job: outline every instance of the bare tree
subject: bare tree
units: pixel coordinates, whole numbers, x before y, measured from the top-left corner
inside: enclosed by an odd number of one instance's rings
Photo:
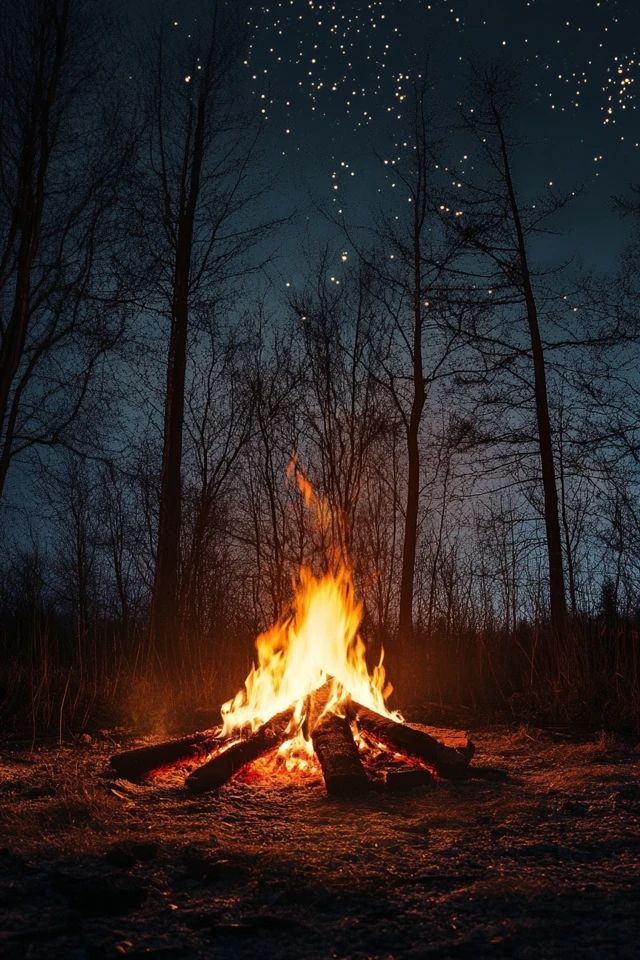
[[[179,611],[179,577],[182,518],[182,457],[189,336],[190,327],[209,312],[221,296],[224,282],[246,268],[246,255],[257,239],[256,230],[248,227],[242,216],[261,190],[249,181],[256,137],[253,127],[239,109],[237,93],[238,72],[247,40],[239,20],[225,2],[204,5],[186,37],[178,30],[160,32],[150,70],[150,92],[147,99],[147,161],[141,164],[136,222],[142,244],[140,285],[150,293],[146,306],[170,318],[164,405],[163,446],[155,572],[151,612],[151,631],[161,655],[175,648]]]
[[[526,210],[517,190],[513,169],[514,146],[509,131],[509,119],[515,103],[514,81],[510,74],[497,67],[476,72],[478,103],[464,118],[466,128],[474,134],[478,146],[486,160],[487,180],[473,188],[467,180],[457,193],[455,202],[459,217],[445,204],[441,205],[455,231],[488,266],[486,273],[477,272],[497,304],[511,309],[524,308],[528,342],[527,353],[531,361],[538,456],[541,467],[551,620],[556,636],[564,636],[567,613],[559,506],[546,360],[535,280],[530,264],[530,246],[532,237],[541,229],[545,218],[557,212],[567,200],[552,196],[550,201]],[[511,362],[504,356],[505,368]]]
[[[308,390],[304,398],[306,434],[310,445],[309,456],[318,471],[321,491],[331,506],[328,529],[322,531],[326,541],[322,552],[332,549],[347,562],[351,562],[355,520],[362,491],[362,481],[369,453],[384,426],[379,400],[380,387],[374,375],[375,352],[372,340],[374,300],[368,288],[363,266],[337,284],[330,277],[327,253],[319,259],[312,282],[292,302],[305,359]]]
[[[247,374],[249,344],[233,331],[223,335],[212,320],[209,329],[199,334],[200,349],[193,347],[193,370],[186,396],[185,424],[188,441],[185,445],[185,480],[183,546],[180,598],[181,608],[181,635],[185,637],[203,636],[207,627],[206,617],[201,614],[207,593],[212,589],[211,581],[217,574],[208,559],[215,550],[226,515],[224,491],[230,482],[242,451],[249,439],[252,428],[253,401]]]
[[[83,0],[26,0],[0,21],[0,141],[0,482],[1,496],[13,458],[36,447],[63,445],[86,448],[88,436],[81,437],[77,417],[89,410],[101,385],[102,359],[122,334],[124,315],[118,304],[117,282],[110,273],[107,250],[113,242],[118,202],[117,183],[127,163],[130,147],[121,135],[117,112],[106,107],[99,81],[97,26],[90,21],[91,5]]]
[[[423,76],[415,82],[411,93],[412,113],[406,141],[393,147],[401,152],[391,163],[393,180],[400,183],[406,192],[404,198],[408,214],[383,216],[377,230],[377,245],[372,253],[359,252],[368,266],[370,287],[378,304],[382,327],[376,339],[378,368],[375,375],[388,391],[403,426],[406,442],[406,481],[398,617],[399,663],[406,664],[415,641],[414,620],[415,575],[422,485],[424,411],[430,392],[450,376],[456,354],[463,345],[458,303],[450,298],[446,283],[447,268],[455,261],[459,245],[456,237],[450,239],[439,228],[439,217],[434,215],[433,156],[435,148],[435,123],[428,113],[429,84]]]
[[[292,497],[292,485],[284,482],[292,456],[300,448],[302,365],[295,343],[287,328],[279,330],[277,320],[270,321],[261,304],[255,311],[258,321],[252,337],[248,370],[253,416],[252,438],[243,458],[243,479],[246,524],[240,524],[242,541],[251,548],[248,560],[248,578],[253,585],[252,596],[255,630],[259,630],[282,615],[288,595],[291,575],[297,572],[304,550],[300,545],[300,536],[305,533],[302,525],[296,532],[292,527],[298,525],[294,507],[298,499]]]

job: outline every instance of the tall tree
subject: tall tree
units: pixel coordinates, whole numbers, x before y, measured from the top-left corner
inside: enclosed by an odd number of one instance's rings
[[[409,266],[407,291],[409,295],[412,326],[408,340],[411,365],[411,392],[409,413],[405,420],[407,451],[407,483],[398,625],[401,642],[405,645],[413,639],[413,612],[415,571],[418,531],[418,519],[420,488],[420,428],[426,397],[423,355],[423,341],[425,312],[428,290],[426,282],[425,245],[429,204],[427,119],[425,109],[425,84],[414,91],[414,112],[412,145],[415,149],[413,169],[405,183],[410,192],[412,215],[410,226],[410,245],[402,245]]]
[[[222,2],[206,4],[190,26],[165,29],[158,36],[147,102],[148,160],[141,164],[137,216],[143,246],[141,286],[151,290],[149,304],[169,319],[158,529],[150,625],[152,637],[161,656],[175,649],[179,623],[180,550],[182,523],[182,469],[185,398],[190,328],[221,299],[223,284],[234,271],[241,272],[239,260],[256,241],[256,231],[247,227],[241,215],[261,190],[250,184],[249,174],[256,134],[237,104],[238,74],[247,39],[228,3]]]
[[[479,274],[497,303],[508,306],[511,312],[523,307],[528,338],[527,352],[531,363],[537,446],[541,473],[549,584],[550,613],[553,629],[558,636],[564,635],[567,613],[560,519],[547,369],[538,298],[531,263],[530,247],[545,218],[555,213],[564,205],[565,199],[553,196],[546,202],[525,206],[517,190],[514,171],[514,144],[509,128],[510,115],[515,105],[515,89],[513,77],[507,70],[492,67],[476,72],[478,98],[475,107],[464,115],[465,127],[473,133],[480,151],[486,161],[487,179],[473,186],[461,176],[455,202],[459,217],[446,204],[440,205],[449,222],[472,250],[488,265],[488,271]]]
[[[450,300],[446,287],[446,271],[455,260],[460,243],[439,229],[439,219],[434,213],[433,161],[435,124],[428,112],[429,85],[425,77],[418,77],[409,95],[412,106],[409,128],[404,143],[393,145],[400,155],[384,162],[391,165],[391,179],[403,186],[404,212],[384,216],[378,228],[378,245],[372,254],[361,253],[367,263],[371,287],[384,319],[385,331],[377,337],[379,370],[375,374],[388,390],[403,426],[406,445],[406,479],[398,617],[399,660],[406,666],[415,645],[414,608],[416,561],[418,546],[424,448],[422,442],[425,409],[430,389],[434,389],[437,382],[449,376],[454,356],[462,342],[456,304]]]

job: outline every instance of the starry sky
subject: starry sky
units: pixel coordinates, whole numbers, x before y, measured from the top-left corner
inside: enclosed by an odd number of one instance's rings
[[[473,173],[474,158],[453,127],[457,105],[466,105],[469,61],[503,60],[520,70],[523,100],[518,117],[518,135],[523,144],[515,164],[519,189],[531,201],[548,190],[570,191],[582,188],[561,224],[561,256],[593,270],[614,271],[631,228],[613,209],[611,197],[640,182],[640,50],[640,4],[635,0],[262,0],[227,0],[238,4],[251,29],[252,41],[241,74],[263,130],[262,150],[266,166],[275,177],[267,200],[274,215],[292,214],[289,224],[279,232],[272,267],[276,304],[281,305],[289,287],[299,286],[304,280],[306,250],[331,239],[335,249],[335,277],[351,265],[342,261],[340,235],[333,233],[323,211],[367,228],[380,210],[402,210],[407,201],[389,160],[398,154],[405,137],[411,85],[427,64],[438,134],[451,161]],[[149,42],[159,26],[197,36],[197,17],[208,0],[121,0],[123,19],[137,44]],[[135,80],[136,62],[133,53],[124,74]],[[122,46],[117,45],[117,67],[123,67]]]
[[[569,224],[573,248],[588,266],[617,257],[624,233],[617,216],[611,213],[609,198],[639,177],[640,143],[638,100],[640,5],[630,0],[349,0],[274,0],[250,5],[255,37],[247,64],[253,91],[270,131],[274,158],[289,184],[296,184],[299,195],[334,204],[349,219],[366,220],[366,209],[393,204],[394,172],[378,158],[391,155],[405,135],[411,82],[428,67],[440,139],[446,136],[447,114],[454,121],[456,104],[465,104],[469,62],[504,61],[517,68],[521,78],[522,105],[517,127],[523,147],[518,174],[522,190],[535,196],[551,186],[559,190],[583,189]]]
[[[640,179],[640,130],[638,108],[640,58],[640,5],[632,0],[263,0],[235,0],[245,6],[253,40],[244,66],[249,92],[264,124],[263,147],[268,166],[276,175],[270,203],[278,214],[296,212],[290,236],[291,251],[301,250],[300,240],[316,243],[324,240],[318,209],[329,209],[353,223],[366,224],[377,211],[405,203],[390,162],[405,138],[411,83],[427,69],[437,135],[463,174],[473,172],[473,160],[453,127],[458,106],[465,106],[470,62],[504,61],[518,70],[522,87],[517,133],[522,144],[517,171],[521,192],[534,199],[549,189],[580,193],[561,229],[566,232],[566,251],[588,268],[614,268],[628,231],[612,208],[611,197]],[[195,33],[192,0],[170,0],[165,4],[144,0],[147,22],[164,18],[173,29]],[[299,263],[283,240],[282,281],[292,282]]]

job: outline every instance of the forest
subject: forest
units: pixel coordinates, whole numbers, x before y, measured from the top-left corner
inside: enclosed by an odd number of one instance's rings
[[[522,171],[528,150],[526,81],[514,64],[469,62],[466,101],[447,102],[447,79],[426,68],[402,84],[403,136],[373,145],[366,164],[389,168],[396,193],[370,196],[367,222],[319,199],[302,228],[295,198],[283,184],[246,65],[252,37],[240,4],[208,3],[193,35],[160,23],[134,35],[82,0],[25,0],[0,20],[0,706],[4,731],[56,735],[123,722],[153,731],[192,709],[215,708],[239,689],[252,661],[256,637],[286,614],[302,566],[320,571],[337,557],[350,566],[363,611],[362,633],[372,665],[383,655],[394,706],[419,703],[424,714],[453,707],[466,716],[636,730],[640,713],[640,381],[639,190],[632,171],[609,201],[626,236],[624,255],[600,270],[584,265],[572,246],[571,217],[582,186],[533,194]],[[308,481],[321,508],[314,520],[303,495]]]

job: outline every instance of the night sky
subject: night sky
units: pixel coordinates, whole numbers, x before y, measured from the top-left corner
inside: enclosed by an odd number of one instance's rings
[[[329,209],[353,224],[368,224],[378,211],[407,202],[393,176],[391,161],[406,138],[410,85],[428,66],[435,129],[448,161],[471,176],[474,157],[452,127],[458,105],[465,106],[470,62],[504,61],[519,71],[522,103],[517,131],[524,148],[518,156],[518,182],[527,199],[543,196],[546,190],[580,193],[560,227],[566,234],[564,251],[589,268],[613,269],[629,232],[612,208],[611,198],[639,179],[640,147],[638,100],[640,5],[630,0],[363,0],[268,0],[244,3],[254,39],[245,67],[251,93],[264,121],[263,151],[275,181],[269,203],[278,216],[295,212],[286,236],[280,236],[279,283],[296,285],[303,265],[296,252],[328,239],[319,209]],[[140,8],[149,26],[161,24],[197,37],[191,0],[144,0]]]
[[[270,241],[271,301],[275,310],[281,310],[291,290],[304,284],[308,254],[329,241],[334,259],[328,266],[335,283],[355,262],[341,232],[330,225],[326,214],[366,229],[381,211],[402,214],[408,198],[394,176],[392,159],[400,157],[407,132],[411,84],[428,66],[435,135],[446,158],[473,179],[474,156],[455,127],[458,105],[467,106],[469,63],[503,60],[519,71],[522,90],[517,125],[521,148],[516,154],[516,172],[521,198],[530,203],[550,191],[579,193],[559,224],[560,239],[548,239],[549,256],[604,273],[615,271],[632,226],[613,209],[612,197],[640,180],[640,115],[637,111],[640,76],[640,5],[630,0],[348,0],[272,0],[243,2],[254,39],[244,69],[248,94],[261,118],[263,166],[273,182],[265,197],[269,216],[292,216]],[[194,12],[205,5],[203,0],[138,0],[121,8],[139,50],[161,26],[198,38]],[[117,62],[134,81],[137,61],[116,51]],[[14,472],[11,486],[17,501],[25,480],[19,467]],[[250,300],[256,289],[245,290]]]
[[[611,208],[610,197],[639,178],[640,142],[637,108],[639,64],[636,42],[640,34],[640,5],[628,0],[389,0],[282,0],[249,5],[256,36],[247,69],[267,125],[273,166],[300,204],[331,204],[348,219],[363,223],[374,209],[406,201],[394,179],[392,168],[375,157],[390,158],[405,137],[410,84],[428,65],[438,137],[445,140],[457,103],[465,104],[469,61],[505,60],[518,69],[522,84],[522,103],[517,132],[523,143],[518,173],[521,189],[533,198],[549,190],[583,190],[570,211],[568,245],[588,267],[612,267],[627,233]],[[472,173],[473,159],[453,130],[449,133],[459,155],[448,156],[463,172]]]

